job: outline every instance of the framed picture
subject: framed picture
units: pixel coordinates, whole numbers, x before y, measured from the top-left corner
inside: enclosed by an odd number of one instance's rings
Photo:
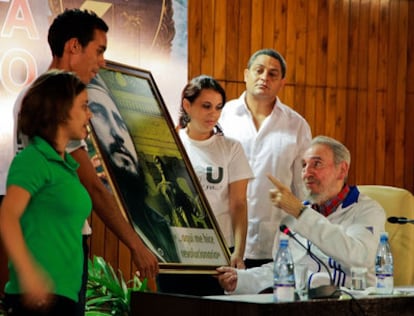
[[[182,144],[175,130],[174,125],[153,78],[149,71],[107,61],[106,66],[88,86],[89,106],[93,114],[91,121],[91,136],[92,150],[96,152],[102,168],[103,180],[116,197],[119,207],[136,232],[159,259],[161,273],[215,273],[215,267],[230,264],[230,254],[220,230]]]

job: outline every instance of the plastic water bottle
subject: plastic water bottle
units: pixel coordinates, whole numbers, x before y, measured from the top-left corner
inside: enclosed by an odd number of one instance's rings
[[[379,245],[377,251],[375,264],[376,280],[376,292],[380,294],[392,294],[394,285],[393,268],[393,258],[388,240],[388,232],[383,232],[380,236],[380,240]]]
[[[294,265],[292,257],[290,250],[288,246],[288,239],[281,239],[274,263],[274,302],[281,302],[294,301],[295,289],[295,282]]]

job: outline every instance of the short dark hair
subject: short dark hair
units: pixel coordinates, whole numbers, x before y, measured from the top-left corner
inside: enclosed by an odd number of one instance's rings
[[[285,78],[287,66],[286,62],[282,55],[277,51],[273,49],[266,48],[257,51],[251,56],[248,62],[247,67],[249,70],[252,65],[258,56],[262,55],[266,55],[276,59],[277,60],[278,60],[281,66],[282,74],[282,78]]]
[[[55,18],[50,27],[48,33],[48,42],[53,56],[62,57],[65,43],[72,38],[77,38],[80,44],[84,47],[91,41],[94,39],[94,33],[96,29],[108,32],[108,27],[104,20],[97,16],[93,11],[76,9],[67,9]]]
[[[202,91],[207,89],[216,91],[221,95],[224,107],[226,100],[226,95],[225,91],[218,81],[212,77],[207,75],[200,75],[193,78],[184,88],[182,92],[181,98],[181,102],[179,120],[179,127],[182,128],[186,127],[189,121],[189,118],[183,107],[183,100],[186,99],[191,103],[200,95]],[[216,126],[217,132],[221,132],[220,126]]]
[[[37,78],[30,87],[24,96],[18,118],[18,131],[26,135],[31,139],[35,136],[39,136],[43,138],[55,148],[55,141],[58,125],[65,121],[69,117],[69,113],[73,105],[73,102],[76,96],[86,89],[86,85],[80,80],[76,74],[66,71],[53,69],[48,71]]]

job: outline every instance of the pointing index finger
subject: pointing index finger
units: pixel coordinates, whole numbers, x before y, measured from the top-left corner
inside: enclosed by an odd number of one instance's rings
[[[270,174],[267,174],[268,179],[280,190],[282,191],[283,190],[288,190],[288,188],[283,185],[280,181]]]

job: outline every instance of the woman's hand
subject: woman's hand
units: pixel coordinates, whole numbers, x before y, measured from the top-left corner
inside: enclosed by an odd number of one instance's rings
[[[37,267],[38,268],[31,269],[30,268],[31,272],[22,273],[19,279],[23,296],[23,304],[28,307],[34,309],[46,309],[52,302],[53,284],[48,276],[41,268]]]

